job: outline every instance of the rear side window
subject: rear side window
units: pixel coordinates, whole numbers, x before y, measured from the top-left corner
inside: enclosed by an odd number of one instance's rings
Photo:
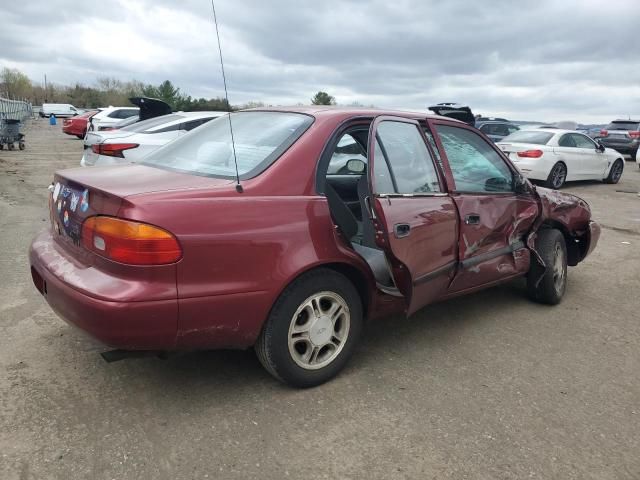
[[[167,123],[179,120],[183,118],[181,115],[174,114],[170,114],[137,122],[133,124],[122,128],[121,130],[139,133],[156,133],[160,130],[154,130]],[[176,129],[179,124],[168,128]]]
[[[574,136],[570,134],[566,134],[561,137],[561,138],[558,143],[559,146],[563,147],[567,147],[576,148],[577,146],[573,137]]]
[[[482,193],[509,192],[513,191],[513,176],[511,171],[499,154],[479,135],[473,131],[457,127],[438,125],[436,129],[444,148],[455,182],[457,191]]]
[[[394,191],[382,191],[377,183],[375,187],[376,193],[396,193],[407,194],[441,192],[439,181],[434,164],[421,134],[418,126],[414,124],[394,121],[384,121],[379,124],[377,131],[380,152],[383,156],[379,157],[377,152],[374,170],[377,170],[377,164],[385,161],[390,169]]]
[[[628,122],[613,122],[608,125],[605,129],[608,130],[638,130],[640,126],[640,122],[634,122],[630,121]]]
[[[271,164],[299,138],[313,122],[313,117],[300,113],[257,111],[258,112],[238,112],[230,114],[231,116],[238,170],[241,179],[251,178],[259,174]],[[236,170],[228,116],[225,115],[207,123],[200,128],[195,129],[176,140],[157,150],[145,158],[145,164],[198,175],[228,178],[235,178]]]

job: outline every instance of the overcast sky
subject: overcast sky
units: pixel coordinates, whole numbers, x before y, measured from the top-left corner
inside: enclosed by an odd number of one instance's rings
[[[317,90],[326,90],[341,104],[357,103],[421,110],[430,104],[449,100],[469,104],[476,113],[525,120],[574,120],[582,122],[606,122],[616,117],[640,116],[640,0],[525,0],[521,1],[501,0],[385,0],[366,1],[344,0],[298,1],[274,0],[215,0],[231,104],[259,101],[275,105],[306,103]],[[40,83],[45,73],[50,81],[64,84],[81,83],[90,84],[103,75],[154,83],[169,79],[191,96],[223,96],[223,90],[210,0],[32,0],[28,1],[0,0],[0,65],[18,68]]]

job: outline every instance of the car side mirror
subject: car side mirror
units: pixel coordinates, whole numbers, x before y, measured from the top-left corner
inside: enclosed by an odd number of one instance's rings
[[[529,184],[525,177],[521,173],[516,173],[513,178],[513,182],[514,188],[515,193],[520,194],[529,193]]]
[[[596,150],[597,151],[604,153],[606,148],[604,145],[599,142],[595,142],[597,143]]]
[[[488,192],[504,192],[509,190],[508,185],[507,179],[500,177],[495,177],[491,178],[488,178],[485,183],[485,190]]]
[[[362,160],[358,159],[351,159],[347,161],[346,166],[349,173],[354,174],[363,174],[366,168],[366,165]]]

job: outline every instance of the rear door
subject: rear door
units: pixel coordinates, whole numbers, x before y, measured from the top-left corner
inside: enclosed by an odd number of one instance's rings
[[[372,195],[369,199],[377,244],[387,255],[398,288],[405,296],[408,315],[445,294],[454,273],[457,257],[457,213],[452,200],[445,191],[443,178],[433,160],[420,125],[415,121],[399,117],[383,116],[377,118],[370,127],[368,152],[369,160],[369,187]]]
[[[514,187],[515,170],[502,156],[494,145],[487,141],[473,129],[463,125],[431,120],[429,124],[434,135],[451,189],[451,197],[455,203],[459,217],[458,257],[459,263],[455,277],[449,288],[450,294],[487,285],[527,271],[529,266],[529,251],[524,244],[525,236],[538,214],[537,200],[530,194],[516,194]]]

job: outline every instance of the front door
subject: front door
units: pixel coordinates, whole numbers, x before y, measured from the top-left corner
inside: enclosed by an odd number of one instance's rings
[[[455,203],[460,220],[459,239],[459,263],[455,277],[449,288],[450,294],[486,285],[527,271],[529,267],[529,251],[524,244],[525,236],[537,216],[538,208],[536,200],[529,194],[516,195],[514,187],[515,169],[509,165],[493,145],[472,129],[460,124],[431,121],[430,126],[433,131],[440,154],[444,159],[443,164],[451,183],[451,196]]]
[[[445,191],[443,178],[436,166],[426,144],[426,140],[418,122],[403,118],[384,116],[376,119],[371,126],[369,134],[369,166],[368,173],[371,196],[368,200],[375,230],[376,243],[386,254],[398,288],[405,297],[408,315],[445,294],[454,274],[457,258],[457,212],[453,201]]]

